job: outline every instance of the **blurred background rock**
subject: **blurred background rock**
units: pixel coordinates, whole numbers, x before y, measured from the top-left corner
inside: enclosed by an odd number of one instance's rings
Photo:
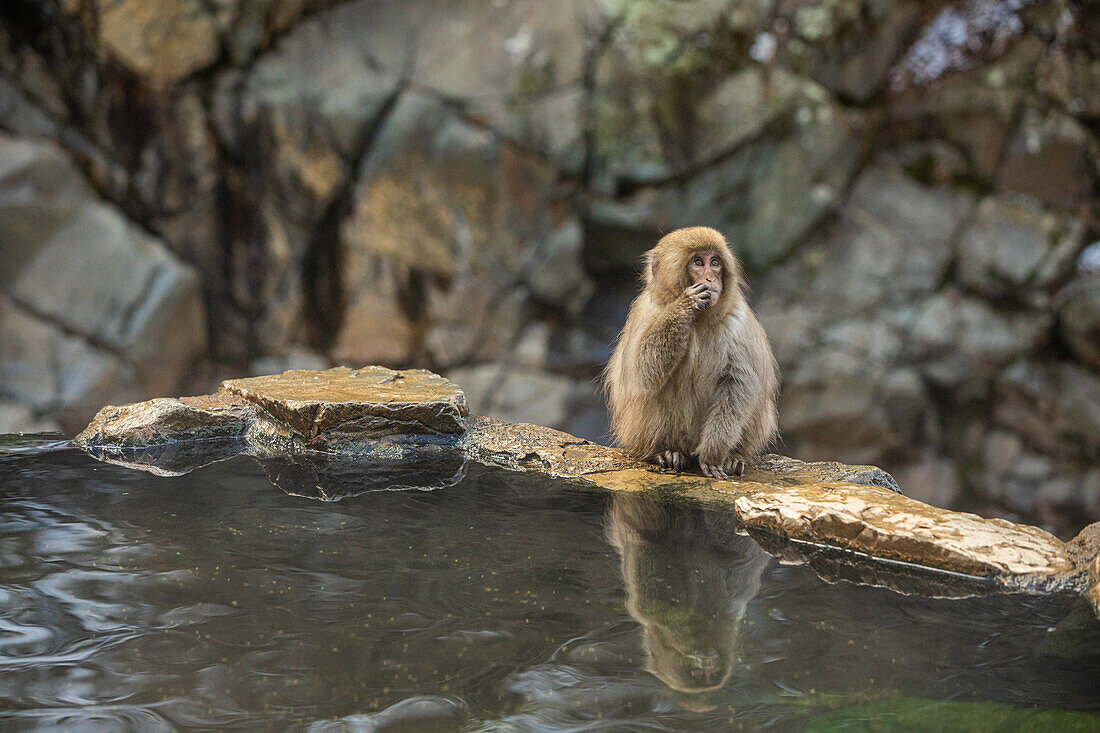
[[[634,293],[638,256],[672,227],[707,223],[725,232],[748,267],[756,306],[783,368],[781,451],[802,458],[876,463],[892,471],[909,494],[945,506],[1021,516],[1068,532],[1100,511],[1100,2],[841,0],[4,0],[0,19],[0,430],[79,430],[103,403],[211,390],[223,376],[338,364],[429,367],[462,383],[474,410],[606,441],[606,416],[595,382]]]

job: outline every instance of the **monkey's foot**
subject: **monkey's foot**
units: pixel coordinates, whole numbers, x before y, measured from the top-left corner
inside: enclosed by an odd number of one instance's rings
[[[733,476],[742,476],[745,469],[745,462],[740,459],[734,459],[732,463],[723,466],[700,463],[700,467],[704,475],[712,478],[728,480]]]
[[[654,458],[659,466],[664,469],[669,469],[679,473],[689,467],[691,460],[687,454],[672,450],[668,450],[661,453],[657,453]]]

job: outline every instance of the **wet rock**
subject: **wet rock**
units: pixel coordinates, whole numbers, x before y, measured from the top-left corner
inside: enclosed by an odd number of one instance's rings
[[[218,39],[214,20],[201,0],[97,0],[99,15],[99,41],[115,58],[138,74],[158,83],[170,83],[178,81],[215,61],[219,52]]]
[[[749,467],[742,480],[721,482],[690,474],[678,475],[659,472],[630,461],[617,451],[574,440],[568,435],[533,426],[513,426],[484,418],[475,418],[461,443],[474,457],[518,470],[536,471],[585,480],[615,491],[673,492],[684,499],[733,508],[740,522],[799,540],[942,570],[994,578],[1012,588],[1056,587],[1070,583],[1075,569],[1061,541],[1037,528],[940,509],[895,494],[892,490],[873,485],[861,487],[845,481],[861,475],[876,483],[892,483],[869,468],[860,469],[834,464],[807,464],[771,456]],[[784,477],[796,483],[784,484]]]
[[[109,406],[103,408],[86,428],[74,440],[78,445],[98,447],[142,447],[177,442],[229,437],[236,438],[244,436],[257,416],[254,408],[241,397],[226,392],[200,397],[160,398],[121,407]]]
[[[339,367],[322,372],[303,370],[269,376],[226,380],[221,391],[256,405],[285,425],[311,445],[321,446],[342,439],[360,438],[365,440],[393,435],[409,435],[460,434],[464,429],[468,410],[463,392],[447,380],[424,370],[395,371],[379,367],[368,367],[358,370]]]
[[[958,256],[958,279],[962,284],[990,297],[1027,300],[1029,290],[1045,288],[1070,276],[1075,259],[1083,244],[1081,223],[1077,220],[1068,220],[995,198],[987,198],[979,205],[974,222],[960,237]]]
[[[355,370],[342,367],[321,371],[299,370],[268,376],[226,380],[216,394],[181,398],[161,398],[122,407],[106,406],[76,439],[77,444],[92,452],[122,448],[130,452],[118,459],[177,472],[190,462],[189,470],[203,464],[201,450],[194,453],[149,451],[136,455],[129,449],[168,446],[181,443],[229,438],[237,439],[235,452],[249,451],[261,455],[295,455],[315,449],[389,460],[410,458],[414,452],[412,444],[449,444],[464,428],[467,409],[463,392],[443,378],[420,369],[397,372],[376,366]]]
[[[804,486],[738,497],[734,502],[740,519],[751,526],[765,527],[785,536],[812,542],[832,544],[890,559],[938,567],[945,570],[980,576],[999,575],[1013,578],[1013,582],[1041,581],[1075,569],[1063,543],[1042,530],[995,519],[984,519],[975,515],[943,511],[881,489],[858,489],[827,483],[815,486]]]
[[[517,470],[540,470],[559,477],[585,478],[605,488],[629,491],[679,486],[691,490],[713,486],[719,488],[714,482],[700,475],[658,472],[653,465],[633,460],[619,449],[605,447],[556,430],[529,424],[513,424],[491,418],[476,416],[470,418],[468,428],[459,445],[481,460]],[[874,466],[853,466],[831,462],[808,463],[769,453],[746,467],[745,482],[758,482],[778,486],[792,486],[832,481],[882,487],[897,492],[897,485],[889,474]],[[738,481],[721,485],[736,493]]]
[[[537,470],[559,477],[572,477],[593,473],[632,468],[638,464],[621,451],[604,447],[553,429],[527,424],[515,424],[480,416],[472,416],[468,422],[466,431],[458,444],[477,460],[515,470]]]
[[[875,466],[855,466],[831,461],[805,462],[774,454],[768,454],[761,457],[753,463],[752,469],[770,474],[767,482],[782,485],[793,485],[817,483],[823,481],[836,481],[865,486],[872,486],[887,489],[896,493],[902,493],[898,483],[889,473]]]
[[[996,586],[996,581],[986,578],[942,573],[923,566],[900,563],[885,564],[857,562],[851,553],[835,547],[791,540],[764,529],[749,529],[748,534],[770,554],[778,558],[781,563],[805,565],[812,569],[820,578],[830,583],[846,582],[851,584],[887,588],[901,594],[940,598],[965,598],[989,594]]]
[[[291,493],[331,500],[365,489],[446,487],[460,478],[466,458],[516,471],[535,472],[619,492],[644,492],[708,506],[753,529],[838,552],[909,564],[922,571],[962,573],[1010,589],[1033,591],[1074,586],[1081,571],[1061,542],[1039,529],[936,508],[899,495],[893,478],[876,467],[827,463],[809,464],[776,455],[762,456],[738,480],[716,481],[699,475],[664,473],[621,452],[552,429],[467,415],[462,391],[442,378],[420,370],[401,372],[371,366],[362,370],[294,371],[274,376],[226,381],[218,394],[105,408],[76,442],[105,460],[164,473],[177,473],[242,452],[257,456],[276,483]],[[211,446],[205,457],[193,446]],[[319,455],[308,449],[318,446],[329,452]]]
[[[1085,595],[1097,616],[1100,616],[1100,523],[1095,523],[1086,527],[1071,541],[1067,545],[1067,550],[1080,567],[1084,569],[1086,589]]]
[[[1059,335],[1063,341],[1080,361],[1087,366],[1100,367],[1100,274],[1083,273],[1075,278],[1057,297]]]

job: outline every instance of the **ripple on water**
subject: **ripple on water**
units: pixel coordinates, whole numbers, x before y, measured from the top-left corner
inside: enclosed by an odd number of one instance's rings
[[[114,733],[131,730],[152,733],[167,732],[176,730],[175,726],[155,711],[149,708],[108,706],[104,707],[89,706],[77,708],[57,708],[48,710],[26,711],[7,717],[10,721],[24,724],[37,730],[76,731],[83,733]]]
[[[943,701],[958,698],[1091,709],[1100,707],[1100,636],[1090,610],[1067,620],[1065,603],[1002,597],[953,601],[903,596],[878,588],[824,584],[806,567],[780,566],[714,516],[658,506],[614,512],[614,500],[524,476],[474,467],[461,486],[407,496],[387,491],[324,503],[283,494],[247,456],[168,479],[95,463],[75,452],[58,451],[0,463],[0,728],[123,729],[503,730],[724,730],[773,724],[793,730],[835,701],[897,694]],[[729,681],[708,692],[669,687],[658,666],[663,661],[703,669],[716,653],[729,660]]]
[[[339,719],[313,722],[308,728],[309,733],[335,733],[344,731],[370,733],[380,733],[399,730],[403,733],[430,733],[462,730],[469,716],[468,705],[461,699],[453,696],[425,695],[407,698],[375,713],[344,716]]]

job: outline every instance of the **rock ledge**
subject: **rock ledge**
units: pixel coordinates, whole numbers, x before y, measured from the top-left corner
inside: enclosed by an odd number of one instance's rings
[[[728,509],[747,531],[772,538],[764,544],[826,551],[845,555],[850,562],[877,564],[919,573],[955,577],[959,588],[1036,592],[1083,591],[1096,603],[1097,554],[1082,549],[1094,545],[1077,540],[1069,546],[1039,528],[937,508],[900,495],[892,476],[876,467],[803,462],[777,455],[762,456],[739,480],[718,481],[695,474],[666,474],[621,452],[554,430],[470,415],[461,388],[428,371],[341,367],[324,371],[296,370],[272,376],[227,380],[215,395],[157,399],[122,407],[105,406],[75,441],[94,456],[161,473],[180,473],[226,455],[261,452],[270,457],[321,452],[327,461],[340,456],[365,464],[379,462],[391,470],[405,461],[469,460],[566,479],[614,491],[648,491]],[[358,465],[357,473],[369,481],[371,465]],[[196,442],[214,438],[219,447],[206,449]],[[876,575],[875,584],[896,586]]]

